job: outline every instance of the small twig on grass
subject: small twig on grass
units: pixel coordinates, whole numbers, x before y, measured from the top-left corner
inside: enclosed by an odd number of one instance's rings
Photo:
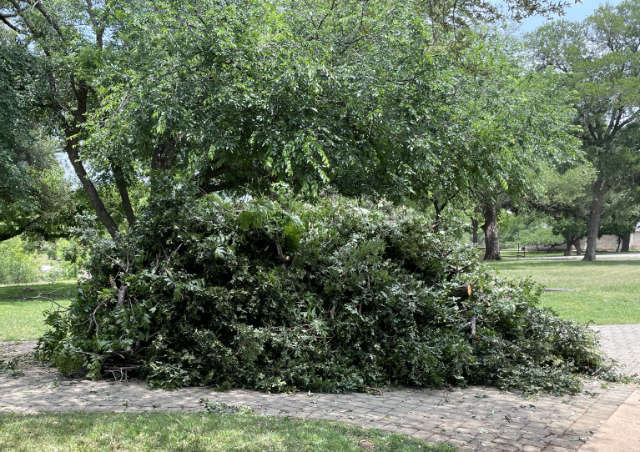
[[[65,311],[69,310],[69,307],[62,306],[62,305],[57,302],[51,297],[46,295],[40,294],[36,296],[22,298],[25,300],[32,300],[41,299],[45,300],[54,304],[58,307],[60,311]],[[56,291],[48,293],[51,294],[56,292],[58,291]]]
[[[61,289],[57,289],[50,292],[42,292],[38,293],[38,295],[31,297],[23,297],[24,300],[39,299],[46,298],[44,299],[49,299],[53,295],[66,289],[62,288],[59,288]]]
[[[29,297],[25,297],[22,299],[26,300],[30,300],[43,299],[50,301],[54,300],[50,297],[45,295],[39,294],[37,296]]]
[[[65,307],[61,305],[52,299],[47,301],[51,302],[57,306],[58,306],[60,312],[61,311],[67,311],[71,308],[69,307]]]

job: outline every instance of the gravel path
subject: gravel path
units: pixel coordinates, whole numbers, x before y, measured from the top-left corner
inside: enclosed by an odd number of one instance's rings
[[[206,401],[249,407],[257,414],[333,420],[406,434],[433,442],[447,442],[467,450],[501,451],[578,450],[639,387],[632,385],[607,385],[591,380],[585,382],[585,391],[577,396],[554,397],[545,395],[532,399],[486,387],[457,388],[452,390],[426,390],[402,389],[387,391],[380,395],[355,393],[351,394],[271,394],[242,390],[216,392],[206,388],[186,388],[174,391],[151,390],[139,382],[92,381],[62,378],[52,369],[39,366],[30,359],[34,342],[0,342],[0,359],[19,359],[23,375],[0,374],[0,412],[29,413],[70,411],[119,412],[163,411],[202,411]],[[597,327],[602,332],[604,349],[620,360],[630,358],[629,369],[636,369],[640,340],[631,341],[640,331],[640,325]],[[617,347],[626,343],[624,353]]]

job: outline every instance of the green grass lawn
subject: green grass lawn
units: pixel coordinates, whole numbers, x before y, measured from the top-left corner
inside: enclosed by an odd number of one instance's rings
[[[582,322],[592,321],[596,324],[609,324],[640,323],[640,260],[610,260],[591,263],[579,261],[525,260],[505,260],[500,262],[488,264],[497,270],[503,276],[519,279],[530,276],[544,287],[555,288],[572,289],[572,292],[545,292],[542,296],[542,303],[556,311],[561,317]]]
[[[75,280],[50,284],[29,284],[6,286],[0,286],[0,341],[17,340],[30,340],[37,339],[45,330],[43,312],[58,307],[48,299],[51,299],[61,305],[65,306],[69,304],[69,300],[75,292]]]
[[[206,413],[189,414],[161,413],[139,414],[81,414],[23,415],[0,415],[0,450],[23,451],[101,451],[105,450],[148,451],[349,451],[375,450],[380,451],[454,451],[454,447],[443,445],[433,445],[401,435],[395,435],[375,430],[365,430],[332,422],[295,420],[289,418],[263,417],[247,414],[228,414]]]

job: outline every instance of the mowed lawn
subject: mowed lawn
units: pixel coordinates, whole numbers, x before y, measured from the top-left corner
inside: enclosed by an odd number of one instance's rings
[[[44,311],[59,308],[55,303],[67,307],[76,290],[76,281],[67,281],[50,284],[44,283],[4,286],[0,286],[0,341],[19,340],[33,340],[39,338],[45,330],[44,317]]]
[[[611,324],[640,323],[640,260],[603,260],[594,262],[547,260],[513,260],[506,260],[490,264],[500,275],[511,278],[521,279],[529,276],[546,288],[570,289],[570,292],[543,292],[542,297],[542,304],[551,308],[564,318],[584,322],[593,322],[597,324]]]
[[[17,415],[0,415],[0,450],[25,451],[165,451],[337,451],[455,451],[454,447],[446,445],[430,445],[423,441],[379,431],[367,430],[331,422],[302,420],[241,414],[196,413],[99,414],[83,413],[79,414],[52,414],[31,416]]]

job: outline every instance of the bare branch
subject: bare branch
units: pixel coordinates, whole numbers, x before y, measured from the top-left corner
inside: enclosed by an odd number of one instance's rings
[[[628,117],[627,119],[623,121],[618,123],[614,128],[611,135],[615,136],[616,133],[627,125],[631,123],[638,118],[639,114],[640,113],[636,112]]]

